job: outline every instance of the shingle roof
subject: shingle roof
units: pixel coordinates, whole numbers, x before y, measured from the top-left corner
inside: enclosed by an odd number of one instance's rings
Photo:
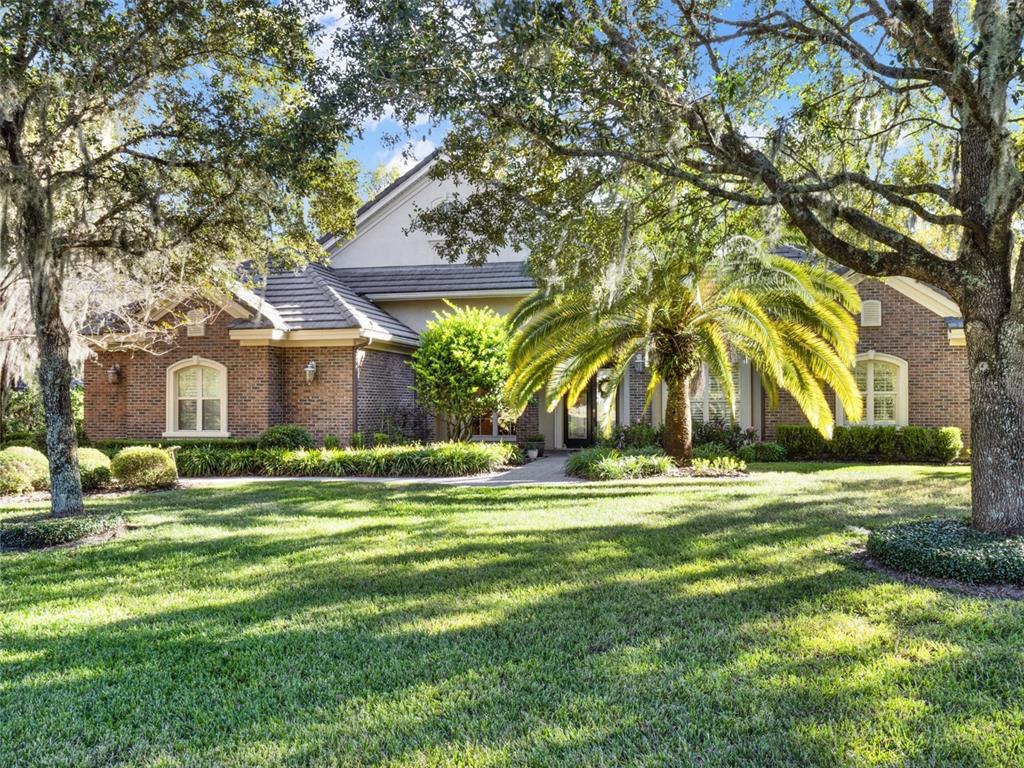
[[[452,264],[401,266],[386,266],[366,268],[338,268],[331,271],[343,282],[357,292],[366,295],[459,292],[513,291],[530,291],[536,287],[534,280],[527,274],[525,262],[493,262],[478,266]]]
[[[254,320],[234,322],[231,328],[268,328],[277,327],[287,331],[301,330],[356,329],[388,334],[396,340],[415,344],[418,335],[407,326],[352,290],[333,275],[330,269],[310,264],[302,272],[277,272],[269,274],[259,292],[263,300],[258,317]]]

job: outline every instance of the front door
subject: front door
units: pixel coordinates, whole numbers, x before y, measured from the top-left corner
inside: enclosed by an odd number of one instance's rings
[[[610,427],[617,423],[617,414],[616,399],[610,388],[611,370],[602,368],[592,380],[573,405],[569,406],[568,401],[563,401],[565,445],[569,448],[579,448],[593,445],[597,437],[602,435],[607,436]]]
[[[577,448],[589,446],[593,443],[594,407],[594,382],[592,381],[580,394],[575,403],[570,405],[568,400],[564,400],[565,443],[568,448]]]

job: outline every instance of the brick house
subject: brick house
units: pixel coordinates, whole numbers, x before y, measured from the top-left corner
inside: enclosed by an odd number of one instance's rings
[[[178,330],[174,342],[152,353],[117,351],[116,345],[96,343],[95,356],[85,364],[85,427],[88,438],[249,437],[276,423],[296,423],[306,426],[318,441],[331,434],[347,445],[353,433],[394,429],[425,440],[444,436],[442,423],[416,406],[408,360],[426,323],[450,301],[461,305],[489,306],[504,315],[535,287],[520,252],[500,253],[484,266],[439,264],[430,234],[406,229],[416,208],[431,207],[454,191],[451,182],[430,179],[428,157],[359,210],[356,235],[350,240],[325,239],[331,266],[311,265],[301,272],[273,274],[253,290],[173,309],[191,311],[189,325]],[[908,278],[869,279],[844,271],[863,299],[856,374],[865,396],[865,423],[961,427],[969,441],[966,351],[959,308],[942,293]],[[551,412],[531,404],[512,428],[484,415],[477,423],[478,440],[516,440],[541,432],[550,448],[589,444],[610,410],[615,423],[662,422],[665,406],[664,389],[656,389],[645,409],[649,373],[635,360],[614,398],[604,397],[600,374],[576,404],[561,403]],[[783,394],[776,409],[769,408],[755,372],[743,361],[736,363],[739,396],[734,416],[740,425],[772,440],[777,424],[805,422],[794,402]],[[705,376],[697,385],[693,408],[696,419],[725,418],[725,404],[717,383]],[[837,403],[837,423],[846,423]]]

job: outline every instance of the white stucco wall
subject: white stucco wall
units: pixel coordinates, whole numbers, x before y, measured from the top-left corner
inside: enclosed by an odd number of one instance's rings
[[[429,321],[433,320],[435,312],[441,313],[449,308],[442,299],[428,299],[424,300],[409,300],[391,301],[379,300],[374,303],[418,333],[424,329]],[[520,299],[515,297],[494,297],[470,298],[454,296],[450,299],[455,306],[489,307],[502,316],[509,313],[516,305]]]
[[[438,256],[431,241],[437,237],[421,230],[406,232],[418,207],[428,209],[457,191],[464,196],[468,188],[464,185],[458,186],[451,180],[435,181],[423,176],[414,180],[382,201],[359,219],[356,237],[346,243],[330,247],[332,265],[336,268],[436,264],[447,263]],[[525,254],[508,250],[490,257],[489,261],[516,261],[525,259]]]

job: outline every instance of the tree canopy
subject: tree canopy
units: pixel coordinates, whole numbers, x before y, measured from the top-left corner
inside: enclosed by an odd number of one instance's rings
[[[356,205],[354,165],[338,154],[349,125],[325,98],[324,65],[314,54],[317,5],[291,0],[129,0],[13,0],[0,13],[0,262],[17,264],[26,283],[46,411],[54,513],[70,513],[82,509],[67,388],[70,382],[67,285],[99,264],[111,273],[113,288],[120,274],[141,285],[222,283],[235,276],[232,267],[239,262],[290,264],[324,256],[315,239],[319,230],[350,231]]]
[[[1021,48],[1024,14],[1018,3],[892,0],[888,2],[672,0],[668,2],[466,0],[351,0],[352,22],[335,43],[350,64],[338,80],[342,100],[369,115],[388,107],[409,123],[423,110],[448,119],[452,126],[438,171],[470,182],[463,193],[421,217],[421,224],[446,234],[448,254],[481,260],[496,247],[511,244],[529,247],[540,270],[565,271],[561,261],[592,258],[586,211],[597,202],[621,208],[621,232],[635,226],[630,216],[636,195],[619,195],[639,174],[653,174],[660,186],[699,189],[713,205],[758,211],[769,237],[790,237],[865,275],[909,275],[947,292],[963,309],[972,392],[973,500],[975,525],[995,531],[1024,530],[1024,374],[1024,264],[1014,243],[1024,197],[1021,150]]]

